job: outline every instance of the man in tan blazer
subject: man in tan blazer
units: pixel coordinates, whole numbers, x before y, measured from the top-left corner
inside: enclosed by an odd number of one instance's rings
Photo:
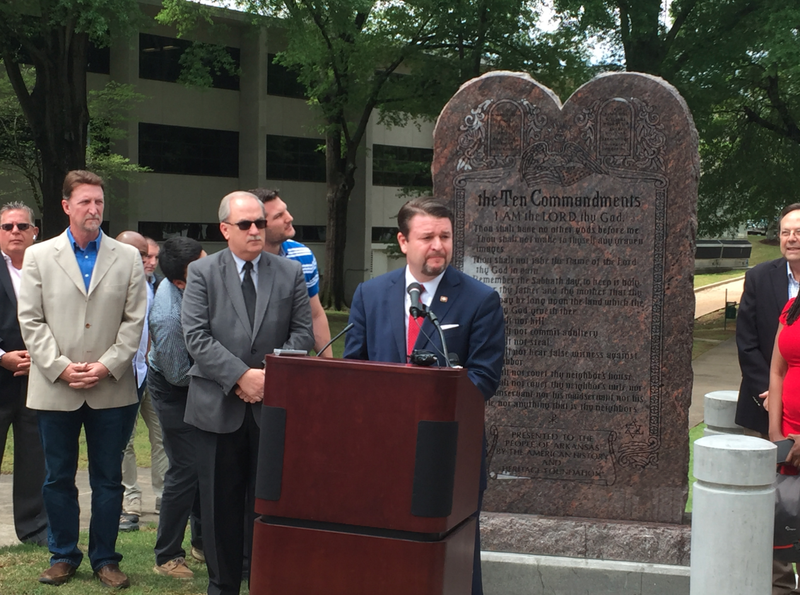
[[[86,437],[92,493],[92,516],[88,553],[95,576],[109,587],[128,587],[129,580],[118,568],[122,556],[115,551],[122,500],[121,465],[122,452],[133,425],[137,409],[136,381],[131,363],[142,334],[147,301],[142,260],[136,249],[106,236],[101,229],[104,203],[103,180],[89,171],[71,171],[64,181],[62,206],[69,217],[70,227],[61,235],[26,250],[19,299],[18,316],[23,339],[31,358],[27,406],[37,410],[47,469],[43,492],[49,523],[50,567],[38,578],[41,583],[59,585],[71,579],[84,556],[77,546],[79,534],[79,508],[75,478],[78,454],[78,440],[82,426]]]

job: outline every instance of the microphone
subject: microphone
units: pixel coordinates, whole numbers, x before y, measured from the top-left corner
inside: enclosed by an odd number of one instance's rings
[[[438,332],[442,345],[442,354],[445,361],[446,367],[454,367],[454,366],[447,354],[447,346],[443,331],[439,322],[438,318],[432,310],[424,305],[420,300],[420,295],[423,288],[418,282],[413,282],[408,286],[407,291],[411,299],[411,305],[409,311],[414,318],[423,317],[428,317]],[[430,366],[432,362],[424,364]]]
[[[411,315],[415,318],[425,315],[424,305],[421,303],[420,296],[422,291],[422,287],[418,282],[413,282],[408,286],[407,291],[411,300],[411,305],[409,311]]]
[[[316,355],[317,357],[321,357],[321,354],[333,343],[339,338],[354,327],[354,323],[348,323],[345,327],[328,342]]]

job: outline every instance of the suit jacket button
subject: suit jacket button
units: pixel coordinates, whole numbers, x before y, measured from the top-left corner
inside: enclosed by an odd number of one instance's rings
[[[251,349],[251,354],[256,354],[257,352],[257,350],[255,349]]]
[[[91,326],[90,322],[89,324],[88,322],[85,326],[85,328],[89,329]]]

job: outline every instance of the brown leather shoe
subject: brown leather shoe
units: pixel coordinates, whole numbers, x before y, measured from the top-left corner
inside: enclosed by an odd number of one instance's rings
[[[112,563],[104,566],[94,573],[95,577],[108,587],[118,589],[130,587],[130,582],[128,578],[119,568],[117,564]]]
[[[61,585],[69,581],[76,574],[76,567],[66,562],[57,562],[41,574],[38,580],[42,583],[57,586]]]

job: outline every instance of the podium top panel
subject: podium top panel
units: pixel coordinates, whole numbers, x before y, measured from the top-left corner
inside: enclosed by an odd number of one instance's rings
[[[466,369],[426,368],[398,364],[317,358],[267,356],[262,420],[256,510],[260,514],[284,518],[425,533],[444,533],[457,525],[477,509],[484,406],[483,396],[468,378]],[[419,513],[423,493],[431,493],[438,507],[440,492],[453,502],[450,513]],[[447,474],[448,482],[439,482]]]
[[[357,369],[359,368],[392,371],[407,374],[429,374],[434,373],[456,375],[466,375],[466,368],[460,367],[453,368],[432,366],[426,367],[407,364],[368,361],[364,360],[322,358],[310,356],[304,357],[293,354],[285,355],[270,355],[266,356],[265,361],[267,366],[278,362],[292,366],[305,366],[310,365],[326,367],[341,367]]]

